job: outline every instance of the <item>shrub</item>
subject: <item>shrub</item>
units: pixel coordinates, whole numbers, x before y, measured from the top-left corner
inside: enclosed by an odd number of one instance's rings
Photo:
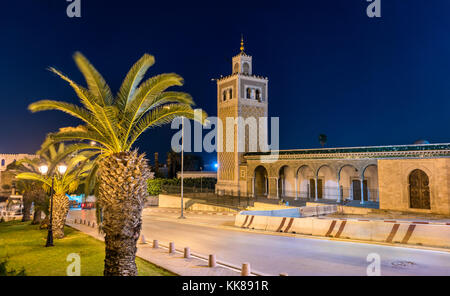
[[[181,179],[173,178],[175,179],[169,179],[157,178],[155,179],[148,179],[147,182],[148,187],[147,188],[149,195],[159,195],[162,191],[164,186],[181,186]],[[214,189],[217,182],[217,178],[184,178],[184,187],[193,187],[198,188],[202,187],[205,189]]]
[[[4,261],[0,261],[0,276],[26,276],[25,269],[23,268],[19,271],[17,272],[16,270],[12,269],[9,270],[7,269],[8,261],[7,259],[2,260]]]

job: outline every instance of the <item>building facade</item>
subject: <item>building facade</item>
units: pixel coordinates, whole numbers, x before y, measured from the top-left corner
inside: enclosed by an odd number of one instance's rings
[[[268,79],[253,74],[252,56],[246,55],[241,41],[241,52],[232,59],[232,74],[217,80],[217,93],[218,115],[224,126],[224,132],[231,128],[234,141],[234,151],[226,151],[227,141],[225,133],[219,135],[222,147],[218,149],[218,182],[215,190],[220,194],[260,196],[276,199],[287,197],[299,199],[306,198],[318,201],[324,199],[339,202],[347,200],[358,200],[361,204],[370,203],[377,203],[380,209],[450,215],[450,143],[442,144],[423,144],[369,147],[281,150],[276,153],[259,152],[259,148],[249,147],[248,129],[244,129],[245,135],[239,134],[242,130],[238,129],[235,122],[227,122],[226,117],[241,117],[245,119],[251,118],[268,117]],[[245,150],[236,149],[240,138],[245,142]],[[258,134],[267,136],[267,129]],[[264,127],[258,125],[258,130]]]

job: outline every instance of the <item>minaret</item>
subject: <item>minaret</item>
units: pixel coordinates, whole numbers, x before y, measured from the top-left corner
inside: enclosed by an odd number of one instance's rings
[[[218,137],[222,139],[222,152],[218,151],[218,181],[216,187],[217,193],[231,195],[245,195],[247,192],[247,173],[245,160],[242,156],[250,150],[249,145],[249,128],[246,126],[244,135],[238,134],[238,129],[236,125],[234,127],[234,148],[233,152],[227,151],[227,138],[226,134],[227,128],[227,116],[236,120],[239,116],[245,121],[250,118],[255,118],[258,123],[259,117],[267,117],[268,111],[268,78],[259,76],[253,74],[252,61],[252,56],[246,54],[244,50],[244,41],[242,36],[241,39],[240,52],[232,58],[232,74],[217,80],[217,95],[218,117],[222,122],[223,126],[223,133],[219,133]],[[245,147],[244,151],[238,151],[238,140],[241,136],[245,141]]]

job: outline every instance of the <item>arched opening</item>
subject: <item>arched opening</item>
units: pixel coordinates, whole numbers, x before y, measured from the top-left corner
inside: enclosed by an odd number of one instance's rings
[[[224,89],[223,94],[223,101],[226,101],[227,95],[226,91]]]
[[[367,201],[378,202],[379,200],[378,183],[378,170],[377,165],[373,164],[367,166],[364,170],[364,179],[365,183],[363,184],[368,188],[364,188],[364,200]]]
[[[1,166],[5,166],[5,159],[2,159],[1,162]]]
[[[347,164],[340,168],[339,172],[340,188],[341,198],[344,200],[348,199],[352,200],[357,199],[361,199],[361,189],[360,176],[357,169],[353,165]]]
[[[246,97],[247,99],[251,99],[251,88],[247,88],[246,91]]]
[[[239,63],[235,63],[234,66],[233,72],[234,74],[239,72]]]
[[[295,174],[293,169],[286,165],[282,167],[281,167],[279,171],[278,182],[278,197],[295,197]]]
[[[262,101],[261,96],[261,90],[260,89],[256,89],[256,101],[257,99],[260,103]]]
[[[431,209],[430,196],[429,179],[427,174],[423,171],[419,169],[415,169],[410,173],[409,178],[409,186],[410,204],[410,208],[421,209]]]
[[[313,179],[314,181],[314,173],[312,169],[308,166],[306,165],[302,165],[297,171],[296,177],[297,179],[297,194],[299,198],[314,198],[315,194],[315,191],[311,191],[311,187],[310,180]]]
[[[320,200],[321,198],[328,199],[337,199],[338,197],[336,172],[328,165],[322,165],[319,169],[317,175],[318,175],[317,182],[317,196]],[[315,180],[312,180],[312,182],[315,186]],[[315,187],[314,190],[315,193]]]
[[[231,99],[233,98],[233,92],[231,88],[229,90],[229,97],[228,95],[229,99]]]
[[[250,67],[248,63],[246,61],[243,65],[243,73],[247,75],[248,75],[250,71]]]
[[[268,190],[268,174],[266,168],[263,166],[259,166],[255,169],[254,174],[254,194],[256,197],[261,196],[267,196]]]

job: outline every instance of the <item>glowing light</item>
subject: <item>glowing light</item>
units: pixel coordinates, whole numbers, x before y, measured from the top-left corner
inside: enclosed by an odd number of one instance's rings
[[[40,173],[44,175],[48,172],[48,166],[46,165],[41,165],[40,167],[39,165],[39,169],[38,167]]]
[[[60,174],[64,174],[66,171],[67,170],[67,166],[65,165],[59,165],[58,168],[58,170]]]

